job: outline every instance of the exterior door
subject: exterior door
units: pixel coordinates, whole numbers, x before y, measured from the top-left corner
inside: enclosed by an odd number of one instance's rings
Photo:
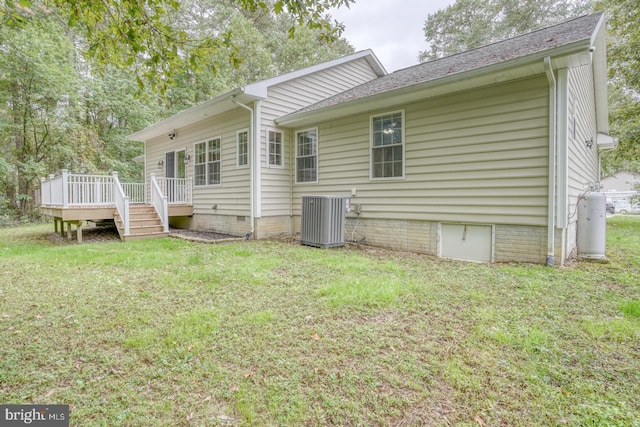
[[[175,168],[176,158],[176,153],[174,152],[167,152],[165,155],[165,178],[175,178],[176,166]]]
[[[166,186],[165,190],[169,203],[178,201],[185,190],[185,185],[184,178],[186,178],[185,153],[185,150],[168,152],[165,155],[165,180]]]

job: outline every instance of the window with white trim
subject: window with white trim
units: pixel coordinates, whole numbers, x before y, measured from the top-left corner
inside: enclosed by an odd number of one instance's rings
[[[267,147],[268,151],[268,166],[283,166],[283,133],[279,131],[271,130],[267,130],[267,137],[268,143]]]
[[[371,116],[371,179],[392,178],[402,178],[404,175],[404,128],[403,111],[376,116]]]
[[[313,182],[317,182],[317,129],[310,129],[302,131],[296,133],[296,183]]]
[[[249,136],[248,130],[244,130],[237,133],[237,148],[238,152],[237,165],[242,166],[248,165],[248,139],[249,141],[248,134]]]
[[[212,185],[220,184],[221,176],[221,138],[214,138],[212,139],[195,144],[194,180],[195,186]]]

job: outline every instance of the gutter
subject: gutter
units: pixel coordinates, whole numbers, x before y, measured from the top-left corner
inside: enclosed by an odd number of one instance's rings
[[[126,136],[127,140],[142,142],[156,137],[172,129],[177,127],[175,122],[183,118],[192,116],[195,117],[200,117],[202,112],[206,111],[208,107],[219,103],[229,97],[233,98],[237,95],[241,95],[244,93],[241,87],[230,92],[223,94],[212,99],[171,116],[153,124],[143,129]]]
[[[250,157],[250,217],[251,235],[254,235],[254,224],[255,220],[254,209],[254,195],[255,191],[254,184],[254,166],[255,150],[253,146],[254,136],[254,110],[250,107],[237,101],[234,96],[231,96],[231,102],[249,111],[250,113],[250,139],[249,144],[252,148],[251,152],[249,153]]]
[[[546,75],[549,82],[549,158],[548,162],[549,172],[548,197],[547,248],[546,265],[550,267],[554,266],[555,223],[555,211],[554,207],[555,203],[556,171],[556,148],[557,144],[556,125],[556,82],[551,63],[550,55],[544,58],[544,66]]]

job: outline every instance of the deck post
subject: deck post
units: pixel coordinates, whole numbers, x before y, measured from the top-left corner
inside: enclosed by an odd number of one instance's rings
[[[43,188],[45,184],[46,180],[46,178],[42,177],[40,179],[41,186],[40,189],[40,204],[41,206],[45,205],[44,197],[44,193]]]
[[[53,199],[54,201],[53,194],[53,185],[52,183],[55,176],[54,174],[49,174],[49,179],[48,183],[49,187],[49,199],[50,205],[53,205]]]
[[[62,196],[63,208],[68,208],[69,203],[68,182],[68,170],[66,169],[62,169]]]
[[[77,233],[77,240],[79,244],[82,244],[83,242],[83,236],[82,234],[84,225],[84,221],[80,220],[82,221],[79,221],[76,227]]]

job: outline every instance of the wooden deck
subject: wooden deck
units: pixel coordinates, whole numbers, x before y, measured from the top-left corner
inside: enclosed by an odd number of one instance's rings
[[[54,222],[54,231],[64,237],[65,233],[68,240],[73,240],[73,227],[75,227],[78,242],[82,244],[82,232],[87,227],[89,222],[99,223],[109,221],[114,221],[117,217],[117,211],[115,206],[77,206],[64,208],[59,206],[40,206],[40,212],[44,215],[52,218]],[[172,204],[168,206],[168,217],[180,217],[193,215],[193,205],[179,204]]]
[[[191,181],[183,178],[157,178],[152,173],[150,183],[121,183],[115,171],[111,176],[72,174],[66,170],[62,170],[62,175],[58,176],[51,175],[47,178],[41,178],[40,199],[41,203],[40,210],[42,214],[53,218],[55,231],[64,236],[65,228],[68,240],[72,238],[72,226],[76,226],[78,242],[82,242],[82,230],[91,222],[95,223],[113,221],[116,225],[122,240],[167,236],[169,229],[169,217],[193,216]]]

